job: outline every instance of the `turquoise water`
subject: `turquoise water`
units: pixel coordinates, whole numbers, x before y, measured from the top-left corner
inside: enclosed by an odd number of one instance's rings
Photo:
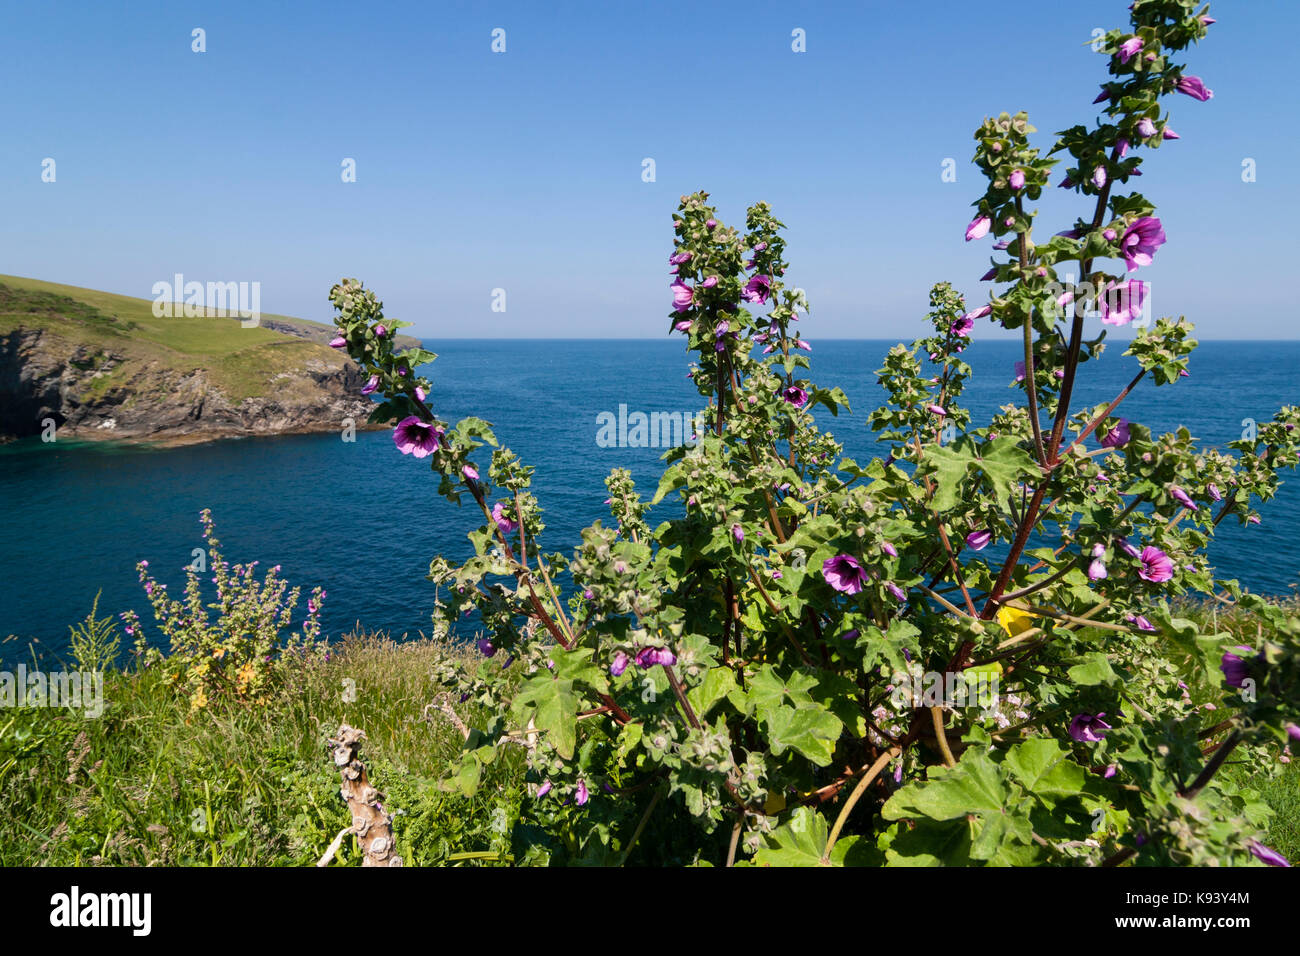
[[[0,634],[17,636],[0,645],[0,661],[26,657],[31,639],[55,653],[65,645],[68,625],[84,616],[101,588],[101,612],[135,608],[148,626],[153,619],[133,570],[142,557],[175,594],[182,588],[193,549],[202,545],[198,511],[211,508],[227,559],[282,565],[284,578],[307,591],[318,583],[328,590],[323,616],[326,633],[341,636],[357,624],[399,635],[429,631],[434,588],[424,577],[433,554],[463,559],[471,550],[464,536],[480,519],[440,498],[428,464],[396,453],[388,432],[362,432],[349,444],[335,434],[234,440],[173,449],[31,441],[0,448]],[[426,343],[441,356],[428,371],[435,384],[430,403],[445,420],[475,414],[492,422],[500,440],[536,468],[535,487],[547,512],[546,550],[570,553],[581,528],[607,515],[603,480],[612,467],[628,467],[648,495],[658,479],[662,449],[599,446],[596,421],[601,412],[694,412],[702,401],[686,378],[688,360],[681,341],[458,341]],[[1167,388],[1141,387],[1123,405],[1125,416],[1164,432],[1184,423],[1207,445],[1220,445],[1240,437],[1243,419],[1268,420],[1279,406],[1300,402],[1300,342],[1210,342],[1194,353],[1191,377]],[[1211,554],[1220,571],[1263,593],[1286,593],[1300,582],[1300,557],[1291,537],[1300,516],[1300,476],[1288,473],[1279,496],[1263,507],[1263,524],[1246,530],[1226,521]],[[812,377],[821,385],[843,387],[854,413],[827,420],[849,456],[862,460],[874,453],[865,418],[884,398],[874,373],[892,342],[814,340]],[[1012,342],[983,342],[967,350],[975,372],[965,399],[977,423],[1020,394],[1008,388],[1019,346]],[[1109,401],[1134,374],[1135,364],[1114,347],[1100,362],[1086,364],[1076,389],[1076,406]]]

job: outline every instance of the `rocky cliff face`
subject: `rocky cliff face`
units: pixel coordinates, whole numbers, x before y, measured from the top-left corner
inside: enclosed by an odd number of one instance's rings
[[[60,437],[188,442],[235,436],[344,430],[349,419],[361,430],[373,405],[358,394],[363,381],[359,367],[350,362],[337,363],[309,357],[274,375],[262,396],[232,401],[200,367],[185,371],[106,350],[96,351],[38,329],[19,328],[0,337],[0,441],[41,434],[52,419]]]

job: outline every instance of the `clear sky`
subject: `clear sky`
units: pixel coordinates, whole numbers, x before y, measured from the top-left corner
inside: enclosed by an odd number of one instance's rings
[[[430,337],[659,337],[668,330],[671,215],[681,194],[707,188],[727,221],[741,224],[746,204],[765,198],[789,228],[790,282],[807,290],[812,309],[808,338],[912,338],[932,282],[947,278],[979,302],[990,242],[963,243],[962,234],[982,185],[971,164],[972,132],[985,115],[1026,108],[1045,148],[1056,130],[1090,121],[1106,62],[1086,45],[1094,28],[1126,24],[1124,0],[1043,0],[1021,6],[952,0],[796,5],[776,2],[528,3],[133,2],[7,3],[0,41],[0,271],[150,298],[153,284],[182,272],[188,280],[261,282],[261,309],[329,321],[328,287],[341,276],[360,277],[384,299],[387,312]],[[1146,270],[1156,314],[1187,314],[1203,338],[1296,338],[1298,328],[1289,288],[1300,261],[1296,55],[1300,2],[1216,1],[1210,37],[1184,58],[1216,93],[1210,102],[1170,97],[1171,125],[1184,137],[1151,154],[1141,186],[1159,208],[1169,239]],[[1087,200],[1060,189],[1040,217],[1040,233],[1063,229]],[[356,183],[340,181],[344,158],[356,160]],[[957,161],[957,183],[941,182],[942,162]],[[193,28],[206,31],[206,53],[191,52]],[[506,53],[491,52],[493,29],[505,29]],[[506,289],[506,312],[490,310],[495,288]],[[56,182],[42,182],[42,160],[55,159]],[[790,49],[795,28],[806,31],[806,53]],[[655,160],[656,182],[641,181],[644,158]],[[1245,158],[1256,161],[1256,182],[1241,181]]]

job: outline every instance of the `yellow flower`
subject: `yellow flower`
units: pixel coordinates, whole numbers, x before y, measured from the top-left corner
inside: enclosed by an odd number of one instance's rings
[[[1006,605],[999,608],[996,615],[996,619],[1010,637],[1015,637],[1036,626],[1036,618],[1025,610],[1010,605]]]
[[[200,687],[194,694],[191,699],[191,710],[196,710],[201,709],[207,705],[207,696],[204,688]]]

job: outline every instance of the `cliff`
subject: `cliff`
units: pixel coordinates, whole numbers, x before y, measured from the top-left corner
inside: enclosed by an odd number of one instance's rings
[[[267,316],[259,327],[243,328],[236,319],[215,316],[159,318],[152,315],[152,302],[0,275],[0,441],[39,435],[54,421],[57,437],[183,443],[238,436],[343,430],[349,418],[361,430],[373,404],[359,393],[364,380],[359,366],[326,344],[330,327],[289,317]]]

